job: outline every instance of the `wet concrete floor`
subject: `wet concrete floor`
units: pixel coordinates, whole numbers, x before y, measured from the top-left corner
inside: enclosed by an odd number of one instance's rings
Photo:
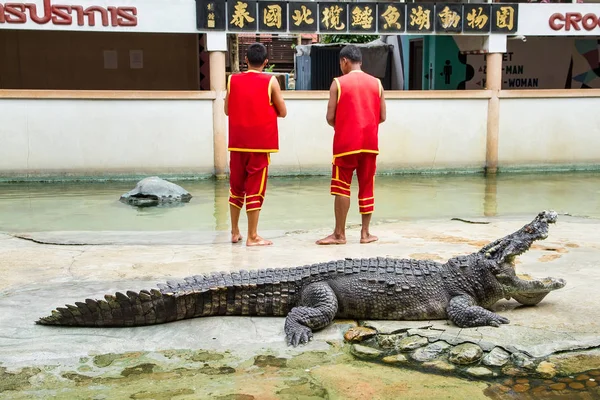
[[[227,243],[227,233],[177,232],[132,233],[124,232],[25,232],[0,235],[0,398],[172,398],[277,399],[281,398],[384,399],[403,397],[411,399],[513,397],[532,392],[504,392],[492,384],[363,362],[352,357],[343,343],[343,333],[358,321],[340,321],[315,335],[313,343],[294,349],[284,345],[282,318],[217,317],[189,320],[149,327],[108,329],[92,328],[80,329],[36,326],[33,322],[58,306],[119,291],[148,289],[163,281],[211,271],[293,266],[351,257],[384,256],[440,260],[478,250],[484,244],[512,232],[529,222],[535,215],[507,217],[489,217],[477,219],[490,224],[471,224],[449,219],[376,223],[373,229],[382,240],[372,245],[359,245],[357,228],[351,228],[347,246],[317,247],[313,241],[328,232],[328,228],[301,232],[264,231],[276,244],[269,248],[248,248]],[[552,293],[536,307],[520,307],[513,301],[500,301],[495,310],[510,319],[512,324],[496,329],[461,330],[466,334],[477,335],[483,340],[508,342],[539,355],[596,349],[600,346],[599,271],[600,247],[598,220],[561,215],[557,224],[551,227],[549,238],[518,258],[517,271],[537,277],[552,276],[567,279],[567,287]],[[587,353],[585,361],[592,364],[600,359]],[[433,322],[450,330],[456,329],[442,321]],[[596,395],[586,390],[570,396]],[[96,240],[94,245],[83,244],[88,240]]]

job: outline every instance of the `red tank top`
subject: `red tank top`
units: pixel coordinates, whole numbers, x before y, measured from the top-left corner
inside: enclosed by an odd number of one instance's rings
[[[273,75],[249,71],[229,76],[228,89],[228,104],[229,136],[228,151],[257,152],[278,152],[278,136],[277,113],[271,102],[271,85],[278,82],[272,83]]]
[[[378,78],[358,70],[334,79],[337,83],[338,97],[334,130],[333,153],[334,157],[364,152],[378,153],[378,131],[380,119],[381,84]]]

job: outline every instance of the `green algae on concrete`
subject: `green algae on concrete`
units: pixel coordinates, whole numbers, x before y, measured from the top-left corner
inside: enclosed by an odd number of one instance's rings
[[[144,391],[137,393],[131,395],[130,398],[136,400],[148,399],[155,400],[168,400],[172,399],[176,397],[181,398],[180,396],[188,395],[192,395],[196,392],[191,389],[182,389],[170,390],[158,392],[152,392]]]
[[[485,398],[482,392],[487,385],[480,383],[448,377],[415,373],[404,369],[379,366],[373,368],[371,364],[363,362],[356,362],[351,364],[325,366],[313,369],[312,374],[321,385],[328,388],[329,399],[395,399],[404,398],[416,400],[427,400],[443,398],[448,400],[477,399]]]
[[[255,397],[251,395],[241,394],[233,394],[231,395],[227,395],[215,397],[215,400],[253,400],[257,399]]]
[[[0,399],[27,399],[46,398],[49,392],[56,399],[96,398],[115,399],[282,399],[363,399],[367,398],[390,399],[403,395],[413,399],[426,399],[437,398],[458,399],[464,396],[474,399],[485,399],[482,393],[487,385],[449,377],[431,376],[412,371],[353,361],[353,357],[344,351],[340,343],[332,343],[326,351],[304,351],[293,356],[255,355],[248,359],[238,359],[228,353],[206,352],[211,361],[201,362],[192,360],[200,352],[183,350],[97,355],[89,363],[91,370],[89,374],[82,374],[74,371],[81,366],[73,363],[71,371],[67,365],[56,368],[24,369],[16,374],[7,373],[5,369],[0,369],[3,384]],[[13,384],[7,385],[7,376]]]
[[[0,367],[0,393],[8,391],[12,391],[19,390],[27,388],[31,386],[29,379],[42,371],[38,368],[24,368],[17,372],[7,372],[7,369],[3,367]]]
[[[77,383],[86,383],[90,382],[93,378],[89,376],[81,374],[69,372],[68,373],[64,373],[60,376],[62,377]]]
[[[336,347],[332,345],[329,352],[319,351],[309,351],[303,352],[289,359],[287,359],[286,366],[291,369],[304,370],[312,368],[316,366],[326,365],[332,363],[342,363],[351,361],[353,358],[345,353],[336,351]]]
[[[116,360],[124,361],[125,360],[137,359],[141,357],[144,353],[140,352],[129,352],[122,354],[114,354],[112,353],[94,356],[93,361],[94,365],[101,368],[108,367]]]
[[[289,382],[290,387],[284,388],[275,393],[283,400],[291,399],[316,400],[325,399],[329,398],[328,390],[325,388],[313,382],[303,381],[296,384]]]
[[[197,351],[192,354],[189,359],[192,361],[200,362],[215,361],[223,360],[225,358],[224,355],[216,353],[212,353],[208,351]]]
[[[272,367],[285,368],[287,365],[287,359],[283,358],[275,357],[271,355],[259,355],[255,357],[254,365],[261,367],[268,367],[268,366]]]
[[[548,358],[548,361],[554,364],[558,375],[566,376],[580,374],[589,370],[596,370],[600,365],[600,349],[593,349],[585,351],[580,351],[568,353],[557,354]]]
[[[122,376],[127,377],[134,375],[149,374],[153,373],[155,368],[156,368],[156,364],[148,363],[144,363],[131,367],[125,368],[121,373]]]
[[[196,371],[199,373],[209,375],[216,375],[231,374],[237,372],[234,368],[226,366],[222,366],[217,368],[206,365]]]

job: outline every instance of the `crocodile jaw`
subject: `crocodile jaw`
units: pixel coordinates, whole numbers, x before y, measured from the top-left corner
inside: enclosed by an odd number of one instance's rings
[[[485,246],[478,252],[484,255],[487,260],[494,261],[499,264],[506,263],[514,264],[515,258],[529,250],[533,242],[546,239],[548,236],[549,224],[555,224],[558,217],[557,213],[553,211],[541,211],[532,222],[526,225],[519,230]]]

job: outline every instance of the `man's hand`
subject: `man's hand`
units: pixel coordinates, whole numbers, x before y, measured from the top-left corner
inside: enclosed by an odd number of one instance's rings
[[[224,112],[227,117],[228,115],[228,108],[229,92],[231,75],[230,75],[227,77],[226,94],[224,102]]]
[[[273,76],[271,82],[271,101],[276,110],[278,117],[283,118],[287,117],[287,109],[283,97],[279,82],[275,76]]]
[[[379,86],[380,84],[380,114],[379,123],[385,122],[386,118],[386,104],[384,94],[384,90],[380,81]]]
[[[330,95],[327,110],[326,118],[329,125],[333,127],[335,126],[336,110],[337,106],[338,94],[338,85],[335,78],[331,85],[330,90]]]

